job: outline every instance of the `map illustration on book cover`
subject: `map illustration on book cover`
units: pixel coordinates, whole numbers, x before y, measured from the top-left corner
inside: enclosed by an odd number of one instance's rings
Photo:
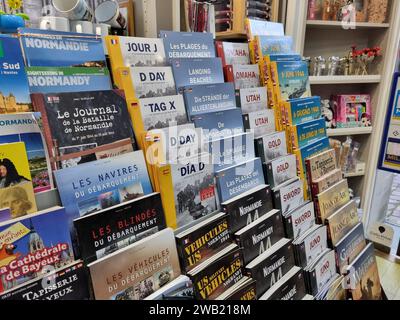
[[[101,37],[91,34],[81,34],[48,30],[33,29],[27,28],[19,28],[19,35],[27,66],[64,67],[106,67],[106,62],[103,45]]]
[[[72,67],[27,67],[26,70],[28,78],[29,89],[31,93],[40,93],[44,94],[58,92],[56,93],[91,91],[112,90],[109,72],[107,68]]]
[[[139,99],[139,104],[143,121],[144,127],[144,131],[147,131],[155,129],[160,129],[172,126],[173,125],[182,125],[188,123],[187,116],[184,101],[182,95],[176,95],[172,96],[167,96],[151,98]]]
[[[292,37],[288,36],[256,36],[256,45],[259,50],[260,58],[268,55],[283,54],[293,53],[293,41]]]
[[[10,217],[5,216],[1,217],[1,220],[6,220],[13,219],[30,214],[35,213],[37,210],[33,187],[30,170],[29,163],[24,142],[14,142],[16,143],[0,144],[0,208],[9,208]]]
[[[115,90],[108,91],[96,91],[73,93],[32,94],[32,98],[36,110],[41,112],[42,116],[44,133],[50,155],[63,155],[96,148],[100,146],[112,143],[119,140],[130,138],[134,141],[134,135],[123,91]]]
[[[50,169],[51,167],[48,161],[48,156],[47,147],[40,130],[38,119],[40,119],[40,113],[22,113],[18,114],[0,115],[0,144],[7,143],[24,142],[29,163],[33,186],[35,193],[46,191],[52,188],[52,177]]]
[[[221,59],[219,58],[213,58],[211,59],[208,58],[204,59],[175,59],[171,60],[171,64],[174,76],[178,90],[182,88],[187,86],[198,85],[213,84],[224,83],[224,78]]]
[[[216,112],[234,109],[237,107],[236,103],[234,87],[232,83],[221,83],[219,84],[197,85],[185,87],[183,88],[183,92],[189,120],[190,120],[195,116],[211,112]]]
[[[216,55],[213,36],[211,33],[189,32],[180,32],[166,31],[162,30],[160,33],[160,37],[164,42],[164,46],[167,59],[184,58],[189,58],[193,59],[202,58],[215,58]]]
[[[166,229],[155,234],[145,238],[127,247],[101,259],[88,265],[93,286],[94,296],[96,300],[142,300],[152,294],[178,277],[181,273],[174,235],[172,229]]]
[[[294,126],[293,126],[288,130],[291,130],[291,144],[292,150],[295,150],[311,144],[327,136],[326,129],[325,119],[321,118],[320,119],[307,122]]]
[[[86,264],[99,259],[123,248],[161,230],[166,228],[165,219],[160,196],[157,192],[116,206],[81,217],[74,220],[74,225],[77,231],[80,251],[80,256]]]
[[[32,107],[27,77],[25,71],[25,66],[22,53],[18,39],[10,36],[0,35],[0,89],[1,87],[0,96],[0,114],[3,114],[32,111]]]
[[[68,221],[71,228],[74,219],[83,216],[118,205],[118,204],[130,201],[153,192],[142,151],[131,152],[117,157],[91,162],[75,167],[59,170],[54,172],[62,203],[65,207],[69,219]]]
[[[85,266],[82,261],[76,261],[62,268],[52,271],[12,289],[0,295],[0,300],[20,301],[45,300],[74,300],[76,301],[89,299],[88,282]]]
[[[68,227],[66,214],[64,209],[59,207],[51,210],[45,211],[15,220],[8,224],[4,223],[0,224],[0,293],[9,290],[42,274],[47,272],[53,268],[60,268],[74,262],[74,257],[72,249],[70,233]]]

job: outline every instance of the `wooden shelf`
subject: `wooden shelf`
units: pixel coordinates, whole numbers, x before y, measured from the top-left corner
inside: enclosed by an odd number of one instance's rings
[[[349,29],[343,28],[342,21],[332,21],[312,20],[307,20],[307,27],[311,28],[328,29],[337,29],[339,28],[345,30],[352,30],[354,29],[348,28]],[[357,22],[355,25],[355,29],[364,28],[389,28],[390,24],[388,23],[379,23],[361,22]]]
[[[351,84],[374,83],[380,83],[381,79],[381,75],[368,75],[366,76],[310,76],[310,83],[313,85],[319,85],[340,84]]]
[[[231,31],[225,31],[223,32],[217,32],[216,35],[216,39],[219,40],[227,40],[238,39],[243,40],[247,39],[247,35],[244,33],[239,33]]]
[[[328,129],[327,132],[328,136],[331,137],[335,137],[351,135],[362,135],[371,134],[373,131],[373,127],[361,127],[359,128],[348,128],[332,129]]]

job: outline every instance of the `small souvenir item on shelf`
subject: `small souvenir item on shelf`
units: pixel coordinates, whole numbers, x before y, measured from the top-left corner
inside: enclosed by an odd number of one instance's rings
[[[336,115],[335,118],[337,123],[337,127],[341,128],[364,127],[368,127],[372,126],[371,121],[371,99],[370,95],[361,94],[359,95],[342,95],[332,96],[332,100],[336,111]]]
[[[328,60],[329,61],[328,68],[328,75],[332,76],[333,75],[337,75],[339,70],[340,62],[340,57],[334,56],[330,56]]]
[[[328,129],[332,129],[336,128],[335,110],[334,109],[333,105],[334,105],[330,100],[326,99],[325,100],[321,100],[321,111],[322,115],[325,119],[326,123],[326,128]]]
[[[353,0],[353,4],[355,8],[356,14],[356,22],[366,22],[367,19],[368,5],[369,0]]]
[[[385,22],[387,18],[388,4],[388,0],[369,0],[368,9],[368,22],[373,23],[383,23]]]
[[[308,7],[308,20],[319,20],[321,17],[322,1],[320,0],[309,0]]]
[[[326,60],[324,57],[320,56],[314,58],[313,76],[321,76],[325,75],[326,64]]]
[[[358,48],[354,45],[350,54],[350,58],[353,62],[354,66],[354,75],[368,75],[370,71],[370,65],[375,61],[377,57],[381,56],[381,47],[366,48],[362,50],[355,50]]]
[[[333,16],[332,15],[334,10],[333,7],[333,1],[331,0],[323,0],[323,1],[322,20],[327,21],[333,20]]]

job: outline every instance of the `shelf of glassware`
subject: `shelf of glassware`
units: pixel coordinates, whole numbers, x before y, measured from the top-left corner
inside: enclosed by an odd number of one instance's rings
[[[328,129],[327,132],[328,136],[331,137],[349,136],[358,135],[364,135],[371,134],[373,131],[373,127],[355,127],[353,128],[346,128],[332,129]]]
[[[340,21],[334,21],[312,20],[307,20],[307,27],[311,28],[328,29],[333,29],[342,28],[348,30],[362,28],[367,28],[365,29],[372,28],[370,29],[383,28],[389,28],[391,24],[387,23],[382,23],[360,22],[355,22],[354,26],[348,23]]]
[[[380,83],[381,79],[381,75],[360,75],[342,76],[336,75],[334,76],[310,76],[310,83],[313,85],[318,85],[341,84],[352,84],[373,83]]]

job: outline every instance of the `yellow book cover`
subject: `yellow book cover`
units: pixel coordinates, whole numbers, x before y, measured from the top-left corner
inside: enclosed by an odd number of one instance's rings
[[[12,219],[37,212],[32,181],[28,159],[24,142],[18,142],[20,143],[0,144],[0,209],[6,208],[10,209],[11,216],[9,217]]]

